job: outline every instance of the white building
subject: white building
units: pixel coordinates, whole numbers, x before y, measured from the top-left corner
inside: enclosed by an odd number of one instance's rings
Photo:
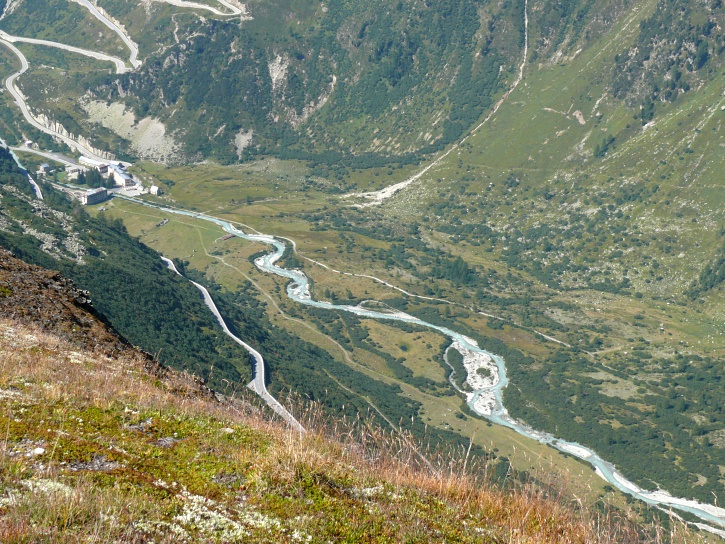
[[[162,194],[162,190],[157,186],[152,184],[149,190],[150,194],[155,195],[157,196]]]
[[[114,181],[115,185],[121,187],[133,187],[135,184],[130,174],[112,169],[110,171],[110,176]]]
[[[82,165],[87,167],[91,167],[99,169],[102,166],[108,167],[107,163],[91,158],[85,156],[81,156],[78,161]]]
[[[132,187],[136,184],[133,179],[133,176],[126,171],[123,167],[113,163],[108,165],[108,174],[110,178],[114,180],[115,185],[121,187]]]
[[[106,188],[100,187],[102,188],[91,189],[87,191],[81,196],[81,200],[82,204],[87,205],[92,205],[97,204],[104,201],[108,198],[108,194]]]

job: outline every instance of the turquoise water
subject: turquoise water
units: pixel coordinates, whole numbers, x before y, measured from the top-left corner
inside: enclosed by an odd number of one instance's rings
[[[496,399],[491,414],[476,412],[492,422],[509,428],[522,435],[548,445],[558,450],[582,459],[591,464],[602,478],[621,491],[654,506],[672,508],[692,514],[709,523],[725,528],[725,510],[704,504],[643,490],[620,474],[613,464],[599,457],[597,453],[582,445],[560,439],[546,432],[536,430],[516,420],[509,415],[503,403],[503,391],[509,382],[504,359],[479,347],[475,341],[448,328],[432,324],[402,312],[389,312],[372,310],[366,307],[335,304],[324,301],[316,301],[311,296],[308,278],[301,270],[281,268],[275,264],[283,255],[286,247],[283,241],[270,235],[245,233],[224,220],[202,214],[157,205],[133,198],[116,196],[124,199],[172,213],[191,217],[215,223],[227,232],[246,240],[271,245],[275,250],[256,259],[254,264],[262,271],[289,279],[286,290],[288,297],[301,304],[334,311],[344,311],[366,318],[406,322],[438,331],[470,351],[490,356],[498,368],[498,381],[490,387],[476,391],[468,397],[468,405],[475,411],[475,402],[482,394]]]

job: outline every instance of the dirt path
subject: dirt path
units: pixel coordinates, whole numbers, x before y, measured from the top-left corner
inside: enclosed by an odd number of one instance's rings
[[[195,2],[184,0],[152,0],[152,1],[170,4],[179,7],[207,10],[218,16],[241,16],[245,18],[250,18],[244,5],[238,7],[225,0],[216,0],[231,12],[223,12],[211,6]]]

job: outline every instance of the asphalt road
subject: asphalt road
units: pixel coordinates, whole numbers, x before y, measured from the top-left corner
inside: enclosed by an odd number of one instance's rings
[[[208,291],[205,287],[190,280],[201,292],[205,303],[215,316],[218,322],[226,334],[247,351],[251,355],[254,360],[254,378],[247,386],[254,391],[279,415],[293,428],[301,432],[305,432],[304,428],[284,406],[280,403],[268,392],[265,382],[265,369],[264,360],[261,354],[251,346],[231,333]],[[171,260],[161,257],[168,268],[177,274],[181,275]]]

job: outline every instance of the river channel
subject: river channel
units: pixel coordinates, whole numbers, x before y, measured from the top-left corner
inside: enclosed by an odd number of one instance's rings
[[[467,356],[482,356],[496,364],[491,385],[467,394],[467,403],[472,410],[494,423],[512,429],[518,433],[585,461],[593,466],[597,474],[619,490],[653,506],[687,512],[714,526],[695,524],[700,528],[725,538],[725,509],[693,500],[675,497],[662,490],[647,491],[626,479],[613,465],[585,446],[558,438],[546,432],[536,430],[518,421],[509,415],[503,403],[503,391],[509,383],[504,359],[479,347],[476,341],[449,328],[432,324],[400,311],[390,311],[382,309],[371,309],[363,304],[354,306],[314,300],[311,295],[308,278],[301,270],[282,268],[276,264],[282,257],[286,249],[286,242],[271,235],[246,233],[224,220],[203,214],[153,204],[143,200],[128,197],[116,196],[123,199],[171,213],[190,217],[215,223],[228,233],[249,241],[272,245],[274,250],[256,259],[254,264],[262,271],[289,279],[286,290],[288,297],[298,303],[327,310],[348,312],[365,318],[405,322],[437,331],[451,339],[454,348],[461,352],[465,360]]]

